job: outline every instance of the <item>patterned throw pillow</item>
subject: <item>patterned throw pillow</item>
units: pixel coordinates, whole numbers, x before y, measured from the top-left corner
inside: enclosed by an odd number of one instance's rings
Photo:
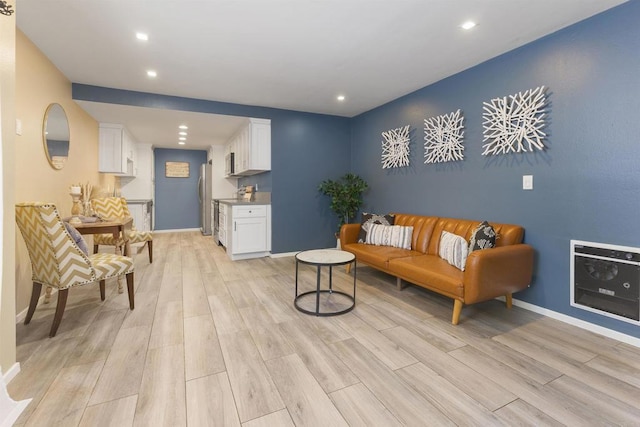
[[[86,255],[88,255],[88,248],[84,239],[80,233],[78,232],[76,228],[71,225],[67,222],[63,222],[64,225],[67,231],[75,242],[81,251]]]
[[[367,239],[367,234],[372,224],[394,225],[395,215],[390,214],[384,215],[380,215],[369,213],[363,213],[362,215],[360,232],[358,238],[358,243],[365,243]]]
[[[367,234],[365,243],[367,244],[397,247],[405,249],[411,249],[411,241],[413,229],[413,226],[386,225],[376,224],[372,224]]]
[[[463,271],[465,270],[465,266],[468,253],[467,241],[462,237],[446,231],[442,231],[439,247],[439,256],[450,264]]]
[[[474,252],[472,251],[483,249],[487,249],[495,247],[496,239],[496,234],[494,228],[486,221],[484,221],[478,225],[474,231],[470,239],[469,246],[469,253]]]

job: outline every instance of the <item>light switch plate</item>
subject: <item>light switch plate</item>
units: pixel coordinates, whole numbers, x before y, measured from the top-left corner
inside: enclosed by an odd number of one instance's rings
[[[523,175],[522,180],[522,186],[523,190],[533,190],[533,175]]]
[[[16,119],[16,134],[20,136],[22,135],[22,122],[20,119]]]

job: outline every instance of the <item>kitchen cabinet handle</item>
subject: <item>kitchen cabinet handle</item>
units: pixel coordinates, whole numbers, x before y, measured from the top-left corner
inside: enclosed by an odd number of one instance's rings
[[[234,220],[234,231],[238,231],[236,229],[236,223]]]

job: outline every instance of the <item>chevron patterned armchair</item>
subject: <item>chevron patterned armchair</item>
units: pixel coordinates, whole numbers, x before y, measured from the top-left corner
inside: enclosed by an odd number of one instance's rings
[[[69,288],[99,282],[101,300],[105,300],[105,280],[126,274],[130,310],[134,310],[134,266],[132,258],[104,253],[91,255],[86,255],[71,236],[62,221],[55,205],[46,203],[18,203],[16,207],[16,221],[25,241],[31,262],[33,287],[29,308],[24,323],[29,324],[35,311],[43,284],[58,289],[57,305],[49,337],[54,337],[60,324],[67,300]]]
[[[125,198],[115,197],[107,197],[105,198],[97,198],[91,199],[92,208],[95,214],[102,219],[124,218],[131,217],[131,215]],[[137,243],[146,242],[148,247],[149,261],[152,264],[153,256],[152,246],[153,240],[153,233],[150,231],[140,231],[135,229],[135,224],[132,224],[132,228],[128,235],[128,239],[129,243]],[[98,234],[94,236],[94,253],[97,253],[99,245],[119,246],[120,247],[124,246],[125,242],[122,238],[115,239],[112,234]]]

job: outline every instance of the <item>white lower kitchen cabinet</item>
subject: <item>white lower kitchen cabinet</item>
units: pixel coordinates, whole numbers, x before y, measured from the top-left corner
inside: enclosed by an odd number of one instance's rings
[[[142,231],[152,231],[151,210],[151,200],[127,200],[127,205],[131,215],[133,219],[133,224],[137,230]]]
[[[236,260],[263,257],[269,255],[270,250],[270,246],[271,209],[270,205],[240,204],[242,205],[232,205],[230,215],[227,215],[226,221],[227,225],[225,235],[227,253],[232,260]]]

